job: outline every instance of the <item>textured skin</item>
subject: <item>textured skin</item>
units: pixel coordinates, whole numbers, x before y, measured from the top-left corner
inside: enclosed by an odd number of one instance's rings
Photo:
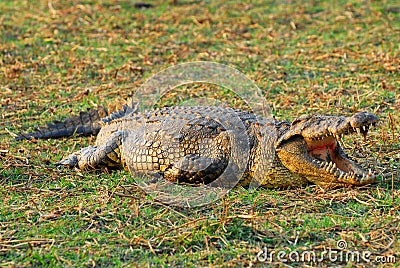
[[[100,120],[104,117],[108,115],[108,111],[104,107],[99,107],[99,109],[90,109],[86,112],[82,112],[77,116],[72,117],[62,122],[58,121],[54,121],[53,123],[48,123],[46,127],[38,128],[35,131],[28,134],[22,134],[16,137],[16,140],[30,139],[34,138],[39,139],[53,138],[68,137],[73,135],[76,133],[85,136],[89,135],[96,134],[100,131],[101,127]]]
[[[232,160],[232,174],[239,170],[240,184],[247,187],[253,179],[260,185],[269,188],[297,187],[312,183],[327,187],[333,187],[349,185],[363,185],[372,183],[376,180],[372,174],[364,171],[353,161],[346,157],[337,140],[340,136],[359,131],[366,135],[370,126],[379,120],[375,115],[365,112],[357,113],[351,117],[337,116],[311,116],[298,118],[293,123],[259,118],[248,112],[226,108],[210,106],[204,107],[169,107],[154,111],[139,113],[129,107],[102,120],[102,126],[98,134],[95,146],[90,146],[70,155],[57,164],[62,166],[77,167],[81,169],[107,167],[124,168],[136,173],[162,176],[169,181],[194,184],[208,183],[218,178]],[[25,135],[40,138],[36,131],[36,135]],[[57,132],[53,128],[47,131]],[[50,136],[43,133],[43,138]],[[90,120],[90,125],[96,125]],[[78,122],[76,128],[81,127]]]

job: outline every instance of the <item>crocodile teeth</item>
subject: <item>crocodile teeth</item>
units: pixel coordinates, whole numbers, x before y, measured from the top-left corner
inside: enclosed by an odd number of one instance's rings
[[[324,167],[325,170],[330,173],[334,173],[334,172],[336,168],[336,164],[333,162],[325,162]]]
[[[331,168],[331,173],[333,173],[336,168],[336,163],[333,163],[333,164]]]
[[[331,161],[326,169],[328,172],[333,173],[335,172],[336,168],[336,163],[332,162]]]

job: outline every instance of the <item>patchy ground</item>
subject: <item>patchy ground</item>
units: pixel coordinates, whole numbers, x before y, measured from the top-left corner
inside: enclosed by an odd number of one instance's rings
[[[344,2],[338,5],[328,1],[299,3],[293,2],[256,1],[251,4],[221,1],[203,2],[188,1],[150,2],[153,6],[146,9],[129,1],[4,1],[0,2],[0,112],[0,262],[2,266],[50,265],[55,266],[112,266],[153,264],[159,266],[238,266],[261,265],[256,255],[263,249],[289,252],[314,252],[320,256],[324,250],[337,249],[337,240],[347,241],[346,253],[371,251],[370,260],[400,263],[400,135],[400,46],[400,5],[393,1]],[[139,189],[128,173],[120,171],[109,174],[71,170],[56,171],[52,164],[67,154],[93,142],[94,137],[39,141],[15,141],[12,135],[91,107],[121,102],[151,76],[175,64],[196,60],[213,61],[226,64],[242,71],[262,89],[274,115],[279,118],[290,120],[302,114],[324,113],[349,115],[360,110],[371,111],[381,118],[382,124],[371,132],[367,141],[355,136],[344,140],[346,148],[365,166],[374,170],[379,175],[379,183],[368,187],[324,191],[314,185],[303,189],[249,191],[238,187],[216,203],[205,207],[190,209],[172,208],[153,200]],[[180,88],[163,97],[160,105],[182,103],[191,98],[205,97],[239,107],[243,105],[229,90],[202,84]],[[354,260],[347,265],[361,266],[373,264]],[[318,266],[331,265],[327,256]],[[275,264],[285,264],[275,256],[271,261]],[[293,266],[300,266],[303,262],[288,262]],[[347,263],[344,258],[335,265]]]

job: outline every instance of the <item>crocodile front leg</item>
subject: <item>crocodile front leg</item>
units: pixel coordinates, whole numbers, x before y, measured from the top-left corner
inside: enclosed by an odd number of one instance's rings
[[[103,167],[109,167],[113,168],[122,166],[121,160],[120,147],[122,143],[123,131],[120,131],[113,134],[110,138],[104,145],[100,146],[91,146],[84,148],[77,152],[71,154],[64,159],[56,163],[56,166],[66,166],[71,168],[76,167],[83,170],[86,169],[91,168],[95,169]]]
[[[164,178],[169,181],[173,182],[177,182],[193,184],[209,183],[213,181],[220,176],[228,164],[228,160],[223,157],[216,158],[212,158],[195,155],[187,155],[182,158],[169,169],[164,173]]]

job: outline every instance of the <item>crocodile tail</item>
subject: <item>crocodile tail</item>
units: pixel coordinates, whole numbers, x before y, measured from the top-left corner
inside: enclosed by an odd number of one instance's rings
[[[123,109],[121,109],[117,111],[110,114],[106,117],[101,118],[101,124],[106,124],[116,119],[128,116],[131,114],[137,113],[138,111],[138,103],[134,102],[133,101],[132,99],[128,99],[128,104],[123,106]]]
[[[69,137],[73,135],[77,135],[86,136],[98,133],[101,127],[100,119],[108,115],[107,109],[103,107],[99,107],[98,109],[89,109],[85,112],[80,112],[80,114],[67,119],[63,121],[55,121],[51,123],[47,123],[47,126],[43,127],[37,128],[32,132],[25,134],[21,134],[14,139],[18,140],[29,139],[44,139],[65,137]]]
[[[83,136],[96,135],[100,130],[103,125],[108,123],[115,119],[130,115],[131,114],[137,113],[138,108],[138,104],[131,99],[128,99],[127,104],[123,106],[123,109],[117,111],[109,114],[108,110],[101,106],[97,109],[89,109],[85,112],[80,112],[80,114],[67,119],[63,121],[54,121],[51,123],[47,123],[47,126],[38,128],[34,131],[29,133],[16,136],[15,140],[32,139],[47,139],[54,138],[69,137],[74,135]]]

